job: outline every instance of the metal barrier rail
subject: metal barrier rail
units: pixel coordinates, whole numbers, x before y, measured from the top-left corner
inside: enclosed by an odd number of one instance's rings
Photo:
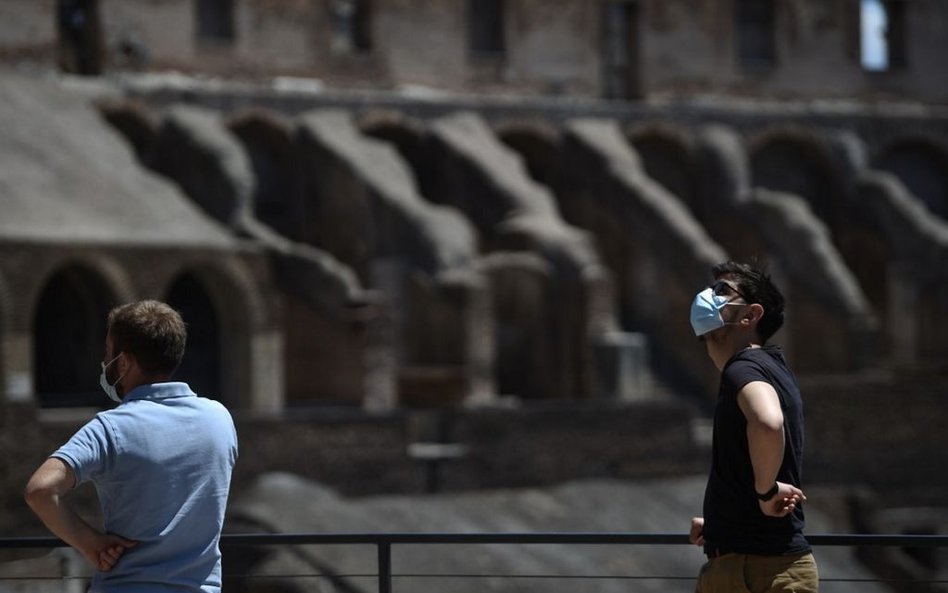
[[[265,546],[274,545],[372,545],[377,548],[378,572],[372,576],[378,577],[378,593],[391,593],[393,577],[406,575],[392,575],[391,550],[393,545],[434,544],[519,544],[690,545],[687,535],[675,534],[570,532],[566,533],[322,533],[300,534],[224,534],[221,538],[221,547]],[[948,535],[856,534],[807,534],[807,540],[813,546],[948,548]],[[54,548],[68,546],[61,539],[50,537],[20,537],[16,538],[0,538],[0,549]],[[593,578],[587,574],[581,578]]]

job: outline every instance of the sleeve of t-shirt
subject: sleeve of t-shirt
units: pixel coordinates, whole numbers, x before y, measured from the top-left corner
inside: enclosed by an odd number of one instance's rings
[[[114,449],[105,422],[97,416],[77,432],[61,447],[51,455],[62,460],[70,466],[76,475],[76,485],[86,482],[103,473],[107,468],[112,458]]]
[[[762,381],[772,385],[772,380],[768,377],[757,363],[749,360],[735,360],[725,370],[723,377],[724,380],[731,389],[730,392],[736,394],[745,386],[750,383],[756,381]]]

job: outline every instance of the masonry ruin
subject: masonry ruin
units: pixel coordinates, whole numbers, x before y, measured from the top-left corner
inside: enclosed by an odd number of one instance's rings
[[[550,483],[576,476],[645,477],[691,471],[701,452],[690,425],[707,411],[716,375],[686,322],[689,300],[707,283],[710,266],[726,258],[757,258],[769,267],[790,302],[786,326],[776,337],[810,390],[815,479],[850,479],[889,492],[887,499],[934,505],[948,485],[926,483],[948,450],[938,427],[947,412],[936,400],[948,370],[948,114],[941,66],[930,61],[947,43],[933,16],[948,16],[932,2],[887,2],[893,30],[886,69],[867,72],[859,53],[859,2],[692,0],[621,2],[467,2],[450,11],[434,0],[323,3],[298,0],[207,2],[123,0],[10,2],[0,1],[0,89],[0,200],[0,384],[6,441],[40,450],[105,402],[96,385],[105,312],[115,304],[139,298],[164,298],[183,311],[192,335],[180,376],[234,410],[244,435],[268,443],[245,462],[241,484],[272,468],[311,476],[352,494],[417,491],[428,462],[408,455],[412,443],[464,444],[464,456],[438,460],[442,486],[455,489]],[[845,447],[847,430],[860,436],[888,471]],[[63,11],[81,11],[87,24],[67,40]],[[36,455],[4,466],[17,476]],[[285,455],[282,438],[308,450]]]

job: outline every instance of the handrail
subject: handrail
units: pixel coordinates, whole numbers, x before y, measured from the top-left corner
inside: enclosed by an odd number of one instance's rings
[[[221,547],[235,546],[337,544],[376,546],[378,555],[377,574],[379,593],[391,593],[393,577],[391,557],[392,545],[431,544],[614,544],[637,545],[689,545],[688,536],[683,534],[607,532],[459,533],[408,533],[404,532],[376,533],[349,533],[300,533],[290,534],[268,533],[226,534],[221,535]],[[948,548],[948,535],[884,534],[807,534],[807,541],[814,546],[862,546],[883,547]],[[68,546],[62,540],[52,537],[0,537],[0,548],[47,548]]]
[[[503,532],[485,533],[387,532],[383,533],[361,532],[345,533],[266,533],[222,534],[221,546],[330,544],[486,544],[608,544],[689,545],[687,534],[670,534],[615,532],[539,532],[523,533]],[[948,547],[948,535],[894,534],[807,534],[806,539],[812,546],[850,546],[935,548]],[[67,547],[66,543],[56,537],[0,537],[0,549],[52,548]]]

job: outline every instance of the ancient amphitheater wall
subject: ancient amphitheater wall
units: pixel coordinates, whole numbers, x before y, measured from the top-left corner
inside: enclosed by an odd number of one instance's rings
[[[275,413],[284,407],[279,386],[283,384],[281,359],[282,337],[264,303],[260,288],[264,279],[255,277],[243,262],[236,258],[190,257],[181,261],[163,276],[162,298],[179,310],[189,323],[189,343],[185,358],[178,372],[198,392],[226,403],[232,409],[250,411],[258,414]]]

